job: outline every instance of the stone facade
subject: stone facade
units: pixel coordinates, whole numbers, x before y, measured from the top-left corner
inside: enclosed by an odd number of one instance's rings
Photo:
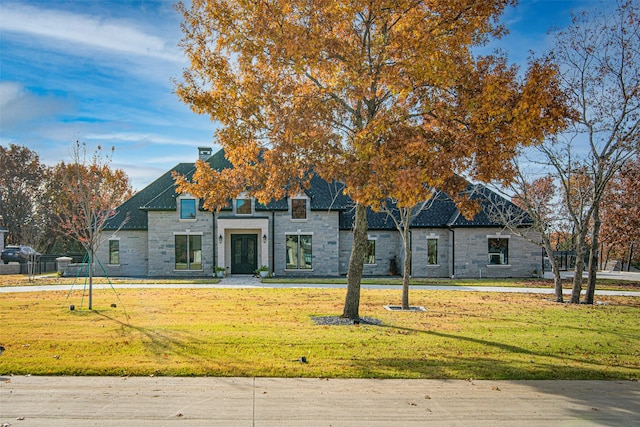
[[[149,231],[119,231],[108,238],[119,240],[119,265],[109,265],[109,241],[101,245],[97,255],[109,276],[150,277],[212,277],[215,265],[226,266],[229,273],[230,247],[229,240],[230,234],[255,233],[258,238],[258,265],[266,265],[275,276],[343,276],[347,274],[353,238],[352,231],[339,229],[339,212],[323,211],[311,211],[307,220],[292,220],[289,212],[280,211],[265,215],[235,220],[229,217],[215,217],[216,226],[214,231],[214,214],[200,211],[196,220],[180,221],[174,211],[149,212]],[[533,271],[541,269],[542,253],[540,247],[520,237],[496,228],[460,228],[453,230],[441,228],[411,230],[412,263],[410,276],[425,278],[489,278],[530,277]],[[363,276],[386,276],[390,274],[391,259],[395,257],[398,274],[402,274],[403,264],[402,239],[396,230],[369,230],[369,239],[375,241],[375,263],[364,265]],[[175,270],[175,237],[179,235],[197,234],[202,236],[202,270]],[[286,269],[286,238],[288,234],[312,235],[312,270]],[[488,239],[491,235],[509,240],[509,262],[505,265],[490,265],[488,259]],[[428,264],[428,239],[437,240],[437,264]],[[96,268],[96,274],[103,273]],[[223,237],[220,243],[218,235]]]
[[[211,277],[213,273],[214,262],[212,257],[214,240],[213,229],[213,213],[199,211],[195,220],[180,220],[176,211],[153,211],[148,213],[149,232],[147,236],[148,240],[147,244],[149,257],[148,266],[148,276],[165,277],[169,276],[178,277],[182,276],[189,277]],[[177,234],[184,235],[201,235],[202,249],[202,270],[175,270],[175,238]]]
[[[309,211],[306,220],[299,220],[291,219],[291,212],[275,212],[273,218],[273,247],[274,273],[278,276],[284,275],[291,276],[339,276],[340,253],[339,248],[339,215],[337,211]],[[286,269],[286,238],[287,234],[312,235],[312,270],[302,270]]]
[[[109,232],[103,234],[105,239],[98,249],[96,255],[108,275],[114,277],[144,277],[148,275],[148,260],[147,237],[148,233],[145,231],[132,230],[130,231],[118,231],[117,233]],[[120,263],[115,265],[109,264],[109,240],[117,239],[119,248],[119,259]],[[94,269],[96,275],[102,275],[103,273],[100,268]]]
[[[417,229],[411,231],[412,243],[412,277],[429,277],[442,278],[451,276],[451,266],[449,261],[451,258],[451,230],[438,228],[439,229]],[[428,239],[436,240],[437,262],[434,264],[428,264]]]
[[[542,251],[540,247],[520,237],[498,229],[484,228],[459,228],[454,231],[455,237],[455,262],[454,273],[456,278],[478,278],[482,277],[495,278],[522,277],[530,277],[534,269],[540,272],[542,263]],[[497,237],[508,239],[508,246],[509,262],[505,265],[490,265],[488,259],[488,241],[489,237]]]
[[[228,274],[251,274],[263,264],[275,276],[343,276],[347,274],[353,240],[352,230],[354,201],[349,198],[341,184],[327,182],[315,174],[311,177],[309,187],[301,193],[262,205],[243,193],[217,214],[199,210],[200,201],[187,194],[178,195],[173,176],[174,171],[191,180],[196,169],[195,163],[180,163],[122,204],[106,226],[105,241],[97,255],[110,276],[187,277],[212,277],[215,267],[224,267]],[[534,269],[539,271],[542,260],[540,248],[516,236],[504,232],[501,224],[494,222],[487,213],[488,201],[498,196],[483,186],[469,184],[470,193],[479,198],[483,209],[472,220],[463,218],[453,200],[445,194],[435,195],[429,209],[417,213],[409,235],[412,251],[411,276],[416,277],[530,277]],[[403,274],[403,240],[386,213],[369,211],[367,215],[369,226],[368,238],[375,243],[375,259],[366,261],[363,272],[364,276],[388,276],[391,272],[391,260],[395,260],[396,274]],[[212,169],[220,171],[232,167],[221,150],[215,153],[207,147],[199,147],[199,155]],[[109,265],[109,239],[117,240],[119,262]],[[122,218],[128,219],[121,230]]]

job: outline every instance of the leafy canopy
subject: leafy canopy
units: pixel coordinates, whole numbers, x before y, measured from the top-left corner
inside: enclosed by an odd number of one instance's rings
[[[195,111],[221,124],[215,135],[235,168],[216,172],[201,161],[191,182],[177,176],[179,190],[204,198],[206,208],[219,207],[245,189],[263,202],[299,191],[308,182],[312,169],[328,181],[335,180],[345,183],[345,190],[357,203],[375,207],[387,197],[393,197],[399,206],[412,206],[431,194],[434,188],[456,195],[465,185],[457,176],[462,174],[481,181],[508,180],[513,174],[508,160],[518,153],[519,147],[538,142],[564,125],[564,97],[556,89],[557,70],[547,62],[532,63],[523,80],[501,55],[473,56],[471,48],[505,32],[496,19],[512,0],[359,1],[275,0],[254,2],[213,0],[192,0],[190,8],[180,2],[177,7],[184,17],[182,46],[191,63],[176,87],[177,95]]]

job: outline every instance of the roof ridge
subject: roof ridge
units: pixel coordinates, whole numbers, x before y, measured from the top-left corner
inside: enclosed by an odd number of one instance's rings
[[[175,190],[175,180],[173,180],[172,183],[162,190],[157,193],[156,196],[149,200],[142,206],[140,206],[140,209],[150,209],[149,206],[162,195],[164,195],[168,190],[173,189]],[[167,174],[172,173],[178,169],[182,165],[188,165],[192,168],[188,170],[185,175],[188,175],[195,171],[196,167],[195,168],[195,163],[185,162],[181,162],[183,163],[179,163],[160,177],[157,181],[158,181]]]

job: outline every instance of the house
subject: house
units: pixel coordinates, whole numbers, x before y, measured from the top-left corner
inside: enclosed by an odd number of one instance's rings
[[[298,196],[285,198],[264,205],[242,194],[218,213],[202,210],[202,202],[189,195],[177,194],[171,172],[175,171],[188,177],[195,171],[195,163],[180,163],[122,204],[103,232],[105,240],[96,255],[109,276],[184,277],[211,277],[216,266],[223,266],[228,274],[251,274],[260,266],[265,265],[277,276],[346,276],[352,243],[353,201],[342,193],[340,184],[327,182],[317,176],[312,177],[310,188]],[[411,224],[412,270],[412,277],[527,277],[535,269],[539,270],[542,261],[541,248],[509,233],[501,225],[490,220],[485,209],[472,220],[465,220],[451,199],[443,195],[437,198],[429,209],[421,212]],[[403,252],[400,236],[388,214],[368,211],[369,242],[363,275],[389,275],[393,262],[401,274]],[[213,155],[210,148],[200,147],[200,157],[216,169],[231,167],[221,150]]]

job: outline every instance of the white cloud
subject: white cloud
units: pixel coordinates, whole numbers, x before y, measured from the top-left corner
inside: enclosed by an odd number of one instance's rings
[[[67,100],[48,95],[40,96],[27,91],[22,84],[11,82],[0,82],[0,127],[4,130],[13,129],[44,118],[51,118],[64,113],[71,109],[70,103]]]
[[[114,132],[112,133],[92,133],[85,135],[86,140],[97,141],[130,142],[148,144],[168,145],[177,146],[182,146],[197,147],[203,144],[202,140],[192,140],[164,135],[146,133],[126,132]]]
[[[43,9],[15,3],[0,3],[0,14],[2,18],[0,25],[0,31],[32,35],[55,40],[107,50],[116,53],[156,58],[179,63],[184,60],[178,50],[166,42],[163,38],[143,32],[134,26],[134,22],[77,14],[65,11],[49,9]]]

